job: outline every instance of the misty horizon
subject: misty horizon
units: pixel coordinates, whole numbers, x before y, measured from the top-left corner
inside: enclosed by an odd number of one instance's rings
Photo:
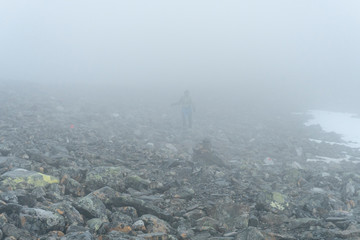
[[[236,104],[253,104],[286,105],[301,109],[316,108],[343,109],[357,111],[356,103],[359,99],[357,89],[360,72],[357,65],[360,61],[359,33],[356,29],[360,22],[360,18],[357,13],[360,3],[356,1],[299,1],[291,2],[281,1],[262,1],[245,2],[229,1],[199,1],[195,2],[185,1],[173,3],[162,1],[135,1],[129,2],[109,1],[102,3],[95,1],[64,2],[60,1],[13,1],[0,3],[1,71],[0,81],[12,81],[42,83],[55,88],[63,86],[64,90],[92,88],[111,92],[116,90],[120,93],[126,89],[134,93],[149,94],[149,98],[165,96],[166,99],[180,97],[184,90],[189,89],[194,97],[215,102],[224,101]]]

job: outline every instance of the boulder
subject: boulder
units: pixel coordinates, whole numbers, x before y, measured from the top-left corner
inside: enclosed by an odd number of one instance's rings
[[[89,218],[100,218],[104,220],[104,221],[108,221],[108,218],[106,214],[106,207],[102,201],[93,195],[91,194],[90,194],[86,196],[79,199],[75,202],[73,204],[76,209],[86,217]]]
[[[32,189],[38,187],[44,187],[54,183],[59,183],[59,179],[55,177],[48,175],[43,174],[38,172],[25,170],[26,169],[15,169],[13,170],[5,173],[1,175],[0,180],[1,178],[0,187],[3,189]]]
[[[53,230],[64,231],[65,227],[65,222],[64,217],[57,213],[37,208],[23,208],[20,213],[19,218],[22,228],[28,230],[29,232],[41,235]]]
[[[121,167],[96,167],[90,171],[86,174],[85,185],[87,186],[87,190],[90,191],[90,192],[106,186],[110,187],[116,190],[117,191],[123,191],[125,188],[125,179],[126,173],[129,171],[125,168]]]
[[[171,226],[166,222],[165,221],[160,219],[155,216],[149,214],[145,214],[140,217],[140,219],[144,222],[146,227],[146,231],[149,233],[158,233],[160,232],[165,234],[169,234],[174,231],[173,230]]]

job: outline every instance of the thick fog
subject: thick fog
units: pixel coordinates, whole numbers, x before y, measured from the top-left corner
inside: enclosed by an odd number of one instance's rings
[[[360,33],[358,29],[360,22],[360,2],[356,0],[343,1],[325,0],[223,1],[202,0],[194,1],[23,1],[0,1],[0,80],[10,82],[45,83],[57,90],[96,93],[98,97],[110,96],[114,98],[129,94],[145,100],[163,99],[167,105],[181,97],[184,90],[189,89],[193,97],[201,106],[218,104],[233,107],[255,107],[261,106],[305,109],[312,108],[358,111],[360,68]]]

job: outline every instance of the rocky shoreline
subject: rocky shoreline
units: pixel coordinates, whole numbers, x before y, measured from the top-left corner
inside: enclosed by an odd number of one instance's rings
[[[243,113],[220,114],[201,112],[196,116],[194,128],[190,130],[179,129],[179,120],[171,110],[162,112],[148,106],[100,105],[95,98],[75,98],[70,103],[41,89],[12,87],[0,89],[0,235],[0,239],[77,239],[90,240],[131,239],[135,240],[150,239],[154,240],[179,239],[249,240],[266,239],[276,240],[293,239],[360,239],[360,201],[358,165],[350,160],[337,163],[327,163],[320,161],[306,161],[321,156],[331,158],[345,158],[356,161],[360,158],[359,150],[331,142],[342,142],[337,134],[323,132],[319,126],[304,126],[308,116],[288,113]]]

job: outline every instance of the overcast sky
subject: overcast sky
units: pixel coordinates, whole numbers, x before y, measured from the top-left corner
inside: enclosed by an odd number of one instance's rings
[[[154,86],[185,86],[196,88],[210,86],[217,89],[247,89],[262,94],[268,90],[274,95],[274,89],[285,90],[290,94],[303,97],[323,94],[329,97],[341,92],[341,98],[358,96],[360,74],[360,0],[275,0],[229,1],[225,0],[159,1],[119,1],[92,1],[36,0],[12,1],[0,1],[0,79],[9,80],[63,82],[67,81],[88,83],[101,81]]]

